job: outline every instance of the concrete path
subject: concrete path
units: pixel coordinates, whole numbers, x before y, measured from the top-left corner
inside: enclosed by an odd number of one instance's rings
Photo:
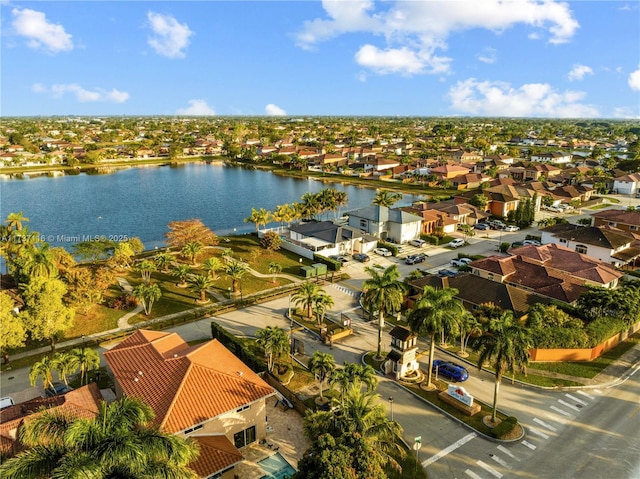
[[[138,305],[138,306],[128,313],[119,318],[117,325],[119,331],[129,327],[129,319],[135,316],[140,313],[143,309],[143,305]],[[130,294],[133,289],[129,282],[125,278],[121,277],[117,277],[117,280],[120,286],[123,291]]]

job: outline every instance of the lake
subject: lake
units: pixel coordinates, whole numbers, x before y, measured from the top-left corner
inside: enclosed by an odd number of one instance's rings
[[[22,211],[30,220],[27,224],[30,230],[39,232],[53,246],[62,246],[68,249],[79,241],[103,235],[116,240],[139,236],[147,249],[163,246],[168,223],[172,221],[198,218],[220,236],[255,231],[253,223],[244,223],[243,219],[251,214],[251,208],[263,208],[273,211],[277,205],[300,201],[301,196],[307,192],[315,193],[329,187],[347,192],[348,204],[341,212],[370,205],[376,193],[375,189],[339,183],[326,183],[311,179],[300,179],[276,175],[271,172],[226,166],[216,163],[191,163],[177,167],[161,166],[120,169],[110,174],[88,175],[37,176],[20,179],[4,177],[0,183],[0,214],[4,220],[9,213]],[[397,205],[407,205],[421,198],[414,195],[406,195]]]

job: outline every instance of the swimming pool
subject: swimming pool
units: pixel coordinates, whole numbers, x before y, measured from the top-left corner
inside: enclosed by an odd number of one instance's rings
[[[258,464],[267,474],[260,479],[285,479],[292,476],[296,471],[279,452],[262,460]]]

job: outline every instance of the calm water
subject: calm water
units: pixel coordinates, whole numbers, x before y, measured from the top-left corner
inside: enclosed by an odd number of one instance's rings
[[[42,234],[51,245],[68,248],[74,243],[96,236],[104,235],[116,239],[138,236],[147,249],[164,245],[164,237],[169,221],[199,218],[219,235],[255,231],[254,224],[242,222],[251,212],[251,208],[265,208],[273,211],[277,205],[299,201],[304,192],[315,192],[331,187],[344,191],[348,194],[348,204],[341,212],[370,205],[376,191],[368,188],[283,177],[265,171],[228,167],[217,164],[190,164],[179,167],[130,168],[103,175],[85,175],[0,180],[0,216],[4,219],[9,213],[21,211],[30,219],[29,228]],[[406,194],[399,204],[408,204],[420,198]]]

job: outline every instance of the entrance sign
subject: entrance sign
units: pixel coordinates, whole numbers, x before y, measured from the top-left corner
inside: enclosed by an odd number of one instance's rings
[[[473,406],[474,397],[467,392],[464,387],[459,386],[452,384],[448,384],[448,394],[459,401],[468,406]]]

